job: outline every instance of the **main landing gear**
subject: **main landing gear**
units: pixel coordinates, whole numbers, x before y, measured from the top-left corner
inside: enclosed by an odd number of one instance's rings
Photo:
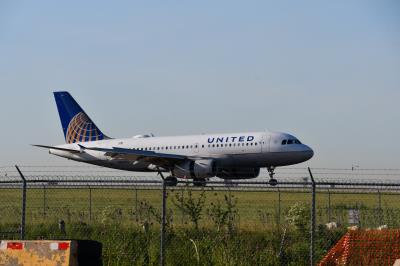
[[[164,179],[167,186],[177,186],[178,182],[177,178],[174,176],[169,176]],[[196,187],[202,187],[206,186],[206,179],[204,178],[195,178],[197,179],[193,179],[193,185]]]
[[[172,174],[172,175],[165,177],[163,175],[161,171],[159,170],[158,169],[158,173],[164,181],[167,187],[168,186],[177,186],[178,182],[177,177]],[[197,187],[202,187],[206,186],[207,181],[206,178],[197,178],[193,179],[193,185]]]
[[[196,178],[194,179],[193,180],[193,185],[197,187],[205,187],[207,182],[206,183],[206,179],[204,178]]]
[[[269,167],[267,167],[268,172],[270,177],[269,184],[272,186],[276,186],[278,182],[277,181],[274,177],[275,172],[274,174],[275,167],[271,166]]]
[[[174,176],[169,176],[165,178],[166,185],[169,186],[177,186],[178,181],[176,177]]]
[[[171,175],[172,176],[168,176],[164,178],[164,176],[160,170],[158,168],[158,173],[164,181],[167,187],[168,186],[177,186],[178,181],[176,177]]]

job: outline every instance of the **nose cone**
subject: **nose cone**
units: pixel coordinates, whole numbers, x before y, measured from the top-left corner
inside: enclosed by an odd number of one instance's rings
[[[304,152],[303,150],[304,161],[306,161],[312,158],[314,154],[314,152],[309,146],[305,145],[304,146]]]

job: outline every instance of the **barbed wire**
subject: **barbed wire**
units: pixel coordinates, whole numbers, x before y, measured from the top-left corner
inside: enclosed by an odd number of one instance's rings
[[[360,171],[400,171],[400,168],[361,168],[357,167],[352,169],[351,167],[347,168],[343,168],[337,167],[338,168],[326,167],[311,167],[312,170],[319,170],[340,171],[338,170],[347,171],[355,171],[353,172]],[[21,164],[23,165],[18,165],[19,167],[30,168],[102,168],[107,169],[106,167],[87,164],[85,165],[80,164],[74,165],[41,165],[43,164],[37,165],[29,165]],[[307,168],[301,167],[280,167],[276,169],[285,170],[304,170]],[[2,165],[4,166],[0,166],[0,168],[6,168],[15,167],[15,165]],[[114,169],[117,170],[119,169]]]

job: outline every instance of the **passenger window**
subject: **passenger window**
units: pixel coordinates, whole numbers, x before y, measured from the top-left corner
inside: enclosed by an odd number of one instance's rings
[[[301,142],[300,141],[296,139],[295,142],[297,144],[301,144]]]
[[[246,146],[249,146],[249,143],[246,143]]]
[[[293,144],[293,140],[291,139],[290,138],[287,142],[287,144]]]
[[[215,144],[213,144],[212,147],[215,147]]]
[[[286,145],[287,141],[288,140],[282,140],[282,145]]]
[[[251,146],[253,146],[253,143],[251,143]]]
[[[255,142],[254,145],[257,146],[257,142]]]
[[[232,144],[229,144],[229,146],[230,148]]]
[[[219,147],[219,144],[216,144],[216,147]]]

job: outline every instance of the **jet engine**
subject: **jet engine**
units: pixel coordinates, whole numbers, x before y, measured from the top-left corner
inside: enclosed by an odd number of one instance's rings
[[[174,176],[178,177],[179,178],[189,178],[196,179],[214,177],[216,174],[216,165],[214,160],[210,159],[199,159],[201,160],[191,161],[187,161],[181,164],[175,166],[173,170]]]
[[[258,177],[260,173],[260,168],[219,168],[217,172],[216,176],[223,179],[249,179]]]

